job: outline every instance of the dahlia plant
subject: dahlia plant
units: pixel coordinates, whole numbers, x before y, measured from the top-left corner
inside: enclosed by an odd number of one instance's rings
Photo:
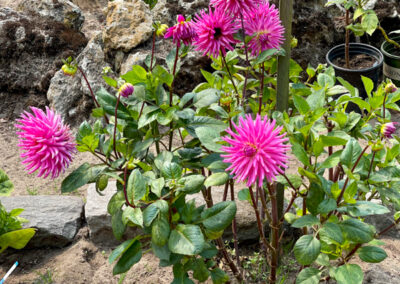
[[[94,165],[85,163],[71,173],[62,183],[62,192],[71,192],[88,183],[95,183],[99,193],[105,189],[110,181],[116,183],[116,191],[108,205],[115,237],[121,241],[128,226],[142,229],[135,238],[126,240],[111,253],[110,263],[116,262],[113,273],[123,275],[150,250],[160,259],[160,266],[173,266],[174,283],[204,282],[211,278],[214,283],[226,283],[232,275],[238,282],[263,281],[259,279],[249,279],[240,256],[236,215],[236,198],[249,202],[253,209],[260,238],[260,253],[269,263],[265,268],[270,283],[283,282],[286,276],[279,273],[279,260],[282,254],[283,226],[287,222],[304,234],[295,242],[293,253],[301,267],[296,283],[317,283],[321,280],[331,278],[341,283],[361,283],[363,276],[360,266],[347,263],[356,252],[363,261],[380,262],[386,255],[375,239],[391,228],[378,232],[362,219],[367,215],[388,213],[387,204],[398,210],[400,176],[397,169],[400,152],[399,140],[394,133],[396,125],[391,122],[390,109],[400,110],[396,103],[400,98],[400,92],[384,85],[372,92],[374,86],[369,79],[363,78],[368,98],[364,101],[358,97],[358,90],[342,79],[335,77],[333,69],[322,65],[315,69],[308,67],[306,80],[302,80],[302,68],[292,59],[290,69],[290,111],[283,113],[276,111],[276,88],[277,56],[285,53],[278,48],[284,37],[277,9],[266,1],[214,1],[208,9],[199,12],[192,19],[179,15],[175,26],[168,28],[155,22],[152,51],[143,66],[133,65],[131,71],[118,77],[103,76],[113,92],[100,88],[93,97],[96,106],[91,115],[98,120],[92,125],[85,121],[79,128],[75,142],[70,141],[67,129],[54,113],[34,111],[33,115],[25,113],[19,123],[22,151],[30,169],[38,169],[40,175],[54,177],[67,166],[65,149],[73,156],[72,144],[76,142],[78,151],[93,153],[100,161]],[[184,56],[195,49],[211,59],[213,72],[201,70],[205,81],[181,96],[177,96],[174,84]],[[166,57],[165,65],[156,65],[155,37],[163,36],[176,46]],[[284,185],[288,198],[285,208],[279,208],[276,192],[276,181]],[[224,230],[230,226],[232,231],[234,254],[230,254],[224,243]],[[291,154],[302,164],[292,175],[286,172]],[[350,102],[359,106],[361,112],[345,112]],[[215,200],[215,191],[221,191],[223,200]],[[203,197],[203,206],[194,201],[199,194]],[[56,140],[47,140],[46,127]],[[382,204],[374,203],[371,199],[380,199]],[[84,76],[83,70],[76,66],[79,74]],[[241,189],[238,195],[235,189],[238,185]],[[400,220],[395,213],[395,225]],[[350,271],[354,277],[346,277]]]

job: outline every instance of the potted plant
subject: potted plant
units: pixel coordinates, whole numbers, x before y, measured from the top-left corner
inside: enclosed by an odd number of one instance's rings
[[[327,53],[326,58],[329,65],[333,66],[338,77],[342,77],[360,90],[360,96],[366,99],[367,95],[363,87],[362,76],[370,78],[377,86],[381,68],[383,64],[383,54],[376,48],[367,44],[357,43],[350,43],[350,32],[353,32],[355,36],[361,36],[366,33],[370,35],[378,28],[379,24],[378,18],[373,10],[368,10],[364,9],[365,0],[332,0],[327,2],[326,6],[330,6],[335,5],[341,7],[345,10],[345,18],[346,30],[345,43],[334,47]]]
[[[383,69],[384,76],[392,80],[395,85],[400,86],[400,30],[395,31],[389,34],[395,34],[391,39],[380,26],[378,28],[381,30],[385,39],[381,46],[381,50],[383,54],[384,58]]]

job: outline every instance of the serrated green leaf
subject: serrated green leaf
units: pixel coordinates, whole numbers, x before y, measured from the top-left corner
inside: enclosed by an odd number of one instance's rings
[[[170,237],[168,242],[168,246],[171,252],[179,254],[188,255],[195,255],[200,253],[203,249],[205,244],[204,237],[199,226],[195,225],[190,225],[178,224],[176,228],[171,232]]]
[[[357,250],[357,252],[361,260],[371,263],[378,263],[384,260],[387,256],[386,251],[381,248],[374,246],[364,246]]]
[[[309,265],[314,262],[317,258],[320,252],[321,246],[320,241],[316,238],[310,235],[306,235],[298,239],[295,245],[293,250],[296,258],[299,263],[303,265]]]
[[[296,284],[319,284],[322,272],[315,268],[310,267],[303,269],[298,275],[296,279]]]

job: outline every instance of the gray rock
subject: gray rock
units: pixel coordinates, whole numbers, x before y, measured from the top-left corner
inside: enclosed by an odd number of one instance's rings
[[[103,31],[103,40],[107,50],[122,50],[127,52],[149,39],[152,33],[152,16],[148,7],[142,0],[129,0],[127,1],[117,0],[108,3],[105,29]]]
[[[111,198],[117,191],[116,187],[115,182],[110,182],[107,187],[102,193],[104,196],[99,195],[96,191],[94,184],[90,184],[87,190],[87,202],[85,205],[85,213],[86,221],[88,225],[89,229],[89,234],[91,241],[97,244],[113,246],[122,243],[116,239],[113,233],[111,223],[111,217],[107,210],[108,203]],[[139,228],[135,227],[128,227],[122,240],[135,237],[140,232]]]
[[[24,104],[23,109],[30,105],[42,107],[46,104],[46,99],[44,95],[47,91],[51,79],[55,73],[62,65],[61,59],[76,54],[86,45],[87,41],[83,34],[66,27],[60,23],[42,19],[37,17],[24,15],[9,8],[0,8],[0,93],[5,92],[6,98],[0,106],[0,113],[8,112],[12,116],[14,106],[12,102],[18,101]]]
[[[47,246],[56,247],[63,247],[72,242],[74,238],[81,226],[83,217],[83,202],[80,197],[64,196],[17,196],[13,197],[1,197],[0,201],[8,211],[17,208],[23,208],[25,211],[19,216],[28,219],[29,223],[24,224],[24,228],[32,227],[37,228],[37,232],[28,245],[28,247],[43,247]]]
[[[18,5],[18,10],[28,14],[32,14],[40,16],[40,17],[61,23],[79,32],[85,19],[79,7],[67,0],[24,0]]]
[[[146,58],[148,54],[146,52],[142,51],[138,51],[128,55],[128,56],[122,64],[120,68],[120,75],[125,74],[130,71],[132,70],[132,66],[135,65],[139,65],[143,66],[145,65],[144,63]]]
[[[374,226],[376,229],[377,234],[390,226],[394,223],[394,215],[396,211],[392,210],[392,212],[384,214],[378,215],[370,215],[365,217],[365,222],[370,224]],[[400,239],[400,226],[398,225],[392,228],[383,235],[385,237],[389,237],[393,238]]]
[[[79,125],[84,119],[88,118],[94,105],[89,89],[84,78],[78,71],[74,77],[66,76],[60,69],[51,80],[50,86],[47,92],[47,97],[52,107],[63,117],[66,122],[73,126]],[[97,33],[97,35],[91,40],[83,51],[75,60],[83,71],[84,71],[94,93],[102,86],[107,87],[102,77],[102,68],[111,66],[105,62],[105,55],[103,51],[103,43],[101,33]]]

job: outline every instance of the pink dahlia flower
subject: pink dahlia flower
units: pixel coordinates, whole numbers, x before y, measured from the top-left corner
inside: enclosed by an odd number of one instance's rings
[[[275,5],[270,5],[267,1],[260,4],[258,8],[251,11],[246,14],[244,18],[244,25],[246,34],[252,37],[248,45],[252,55],[257,56],[263,51],[274,48],[279,48],[280,44],[282,44],[284,40],[284,28],[281,24],[279,16],[279,11],[275,7]]]
[[[194,29],[194,25],[192,21],[186,21],[184,17],[185,16],[179,15],[177,17],[177,23],[175,26],[168,28],[168,29],[164,37],[164,38],[168,38],[172,37],[174,42],[179,48],[181,44],[181,40],[185,45],[191,45],[196,36],[195,30]]]
[[[234,34],[238,31],[238,27],[233,21],[231,17],[222,10],[218,9],[212,10],[210,7],[208,13],[204,10],[197,14],[195,20],[195,28],[197,35],[194,45],[196,46],[196,50],[203,52],[203,56],[207,54],[210,56],[218,57],[220,50],[225,56],[226,52],[226,49],[231,50],[235,49],[231,45],[238,42],[234,38]]]
[[[133,85],[129,83],[127,83],[123,84],[119,89],[119,92],[121,96],[126,98],[133,94],[134,90],[134,86]]]
[[[381,134],[386,138],[393,138],[393,136],[391,136],[395,133],[396,129],[395,125],[399,123],[396,122],[390,122],[382,125],[381,130]]]
[[[257,183],[262,186],[264,179],[271,183],[278,174],[283,172],[282,168],[286,168],[287,157],[286,152],[291,146],[284,143],[288,141],[288,138],[284,138],[285,134],[280,134],[282,127],[280,126],[275,128],[275,120],[270,121],[266,115],[263,120],[259,114],[254,121],[250,115],[246,115],[246,118],[240,117],[238,126],[233,124],[237,134],[230,129],[225,131],[232,137],[225,136],[222,139],[231,145],[229,146],[224,146],[220,149],[228,154],[220,155],[224,158],[224,162],[231,165],[226,169],[233,174],[238,183],[247,179],[247,187]]]
[[[69,166],[73,155],[76,151],[73,137],[68,126],[63,124],[61,116],[57,114],[46,106],[46,113],[42,110],[31,106],[32,114],[26,111],[21,114],[21,118],[16,121],[19,123],[14,126],[20,129],[17,133],[19,137],[19,146],[22,151],[21,156],[23,164],[26,164],[26,169],[30,174],[39,169],[38,177],[46,177],[50,175],[54,179]]]
[[[217,9],[218,9],[222,10],[231,15],[236,16],[237,16],[245,12],[249,12],[256,9],[256,1],[254,0],[210,0],[210,4]]]

